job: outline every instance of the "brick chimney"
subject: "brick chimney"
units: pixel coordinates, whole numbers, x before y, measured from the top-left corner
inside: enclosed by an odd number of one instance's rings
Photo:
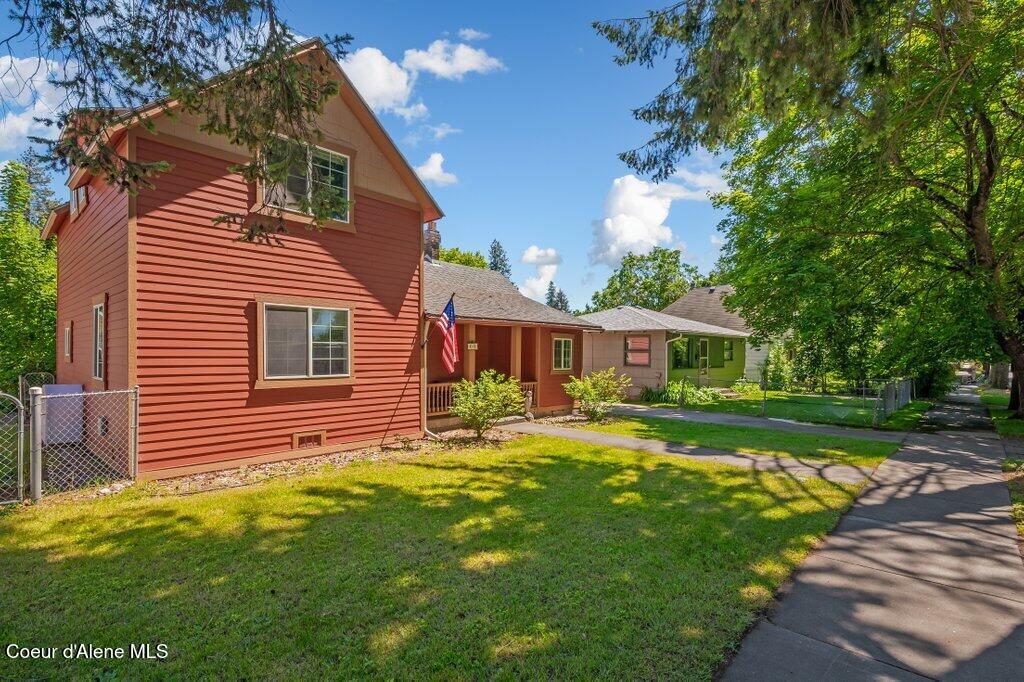
[[[436,226],[436,221],[430,221],[424,232],[424,252],[425,256],[433,260],[439,260],[439,255],[441,243],[441,238]]]

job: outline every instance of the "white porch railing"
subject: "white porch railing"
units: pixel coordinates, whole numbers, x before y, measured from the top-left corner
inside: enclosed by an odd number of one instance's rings
[[[426,404],[426,411],[428,417],[448,414],[452,404],[452,388],[456,382],[445,382],[443,383],[431,383],[427,385]],[[521,387],[524,393],[531,391],[533,395],[533,404],[536,405],[537,382],[520,382]]]

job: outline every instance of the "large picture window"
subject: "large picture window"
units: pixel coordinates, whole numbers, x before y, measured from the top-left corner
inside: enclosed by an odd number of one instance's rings
[[[331,188],[336,192],[336,196],[347,201],[350,197],[350,156],[318,147],[306,151],[305,158],[293,159],[284,183],[268,187],[265,196],[265,202],[271,206],[312,214],[314,188]],[[279,150],[270,154],[271,162],[284,159],[287,142],[283,142]],[[333,219],[344,222],[348,222],[348,209],[331,214]],[[293,156],[302,156],[301,152],[296,152]]]
[[[553,339],[553,361],[552,366],[554,371],[566,371],[571,372],[573,369],[573,338],[557,337]]]
[[[649,367],[651,364],[651,340],[650,336],[625,336],[624,361],[624,366],[634,366]]]
[[[263,320],[264,348],[264,379],[296,379],[330,377],[346,377],[351,375],[351,313],[349,308],[333,308],[265,303]]]

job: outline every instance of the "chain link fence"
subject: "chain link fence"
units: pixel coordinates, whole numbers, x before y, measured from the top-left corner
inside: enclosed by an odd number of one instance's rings
[[[127,390],[44,394],[33,390],[31,406],[32,438],[32,497],[76,489],[135,477],[137,465],[138,388]]]
[[[24,494],[24,477],[26,445],[26,418],[22,403],[14,396],[0,392],[0,504],[22,501]]]
[[[30,389],[56,383],[55,377],[53,373],[46,371],[30,372],[19,376],[19,382],[18,386],[19,394],[18,398],[26,410],[25,420],[29,419],[29,415],[27,411],[30,405]]]

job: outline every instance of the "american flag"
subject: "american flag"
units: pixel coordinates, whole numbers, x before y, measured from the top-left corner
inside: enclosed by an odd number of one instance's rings
[[[444,343],[442,349],[442,360],[446,369],[450,373],[454,373],[456,364],[459,360],[459,348],[456,329],[456,317],[453,295],[436,321],[437,325],[444,337]]]

